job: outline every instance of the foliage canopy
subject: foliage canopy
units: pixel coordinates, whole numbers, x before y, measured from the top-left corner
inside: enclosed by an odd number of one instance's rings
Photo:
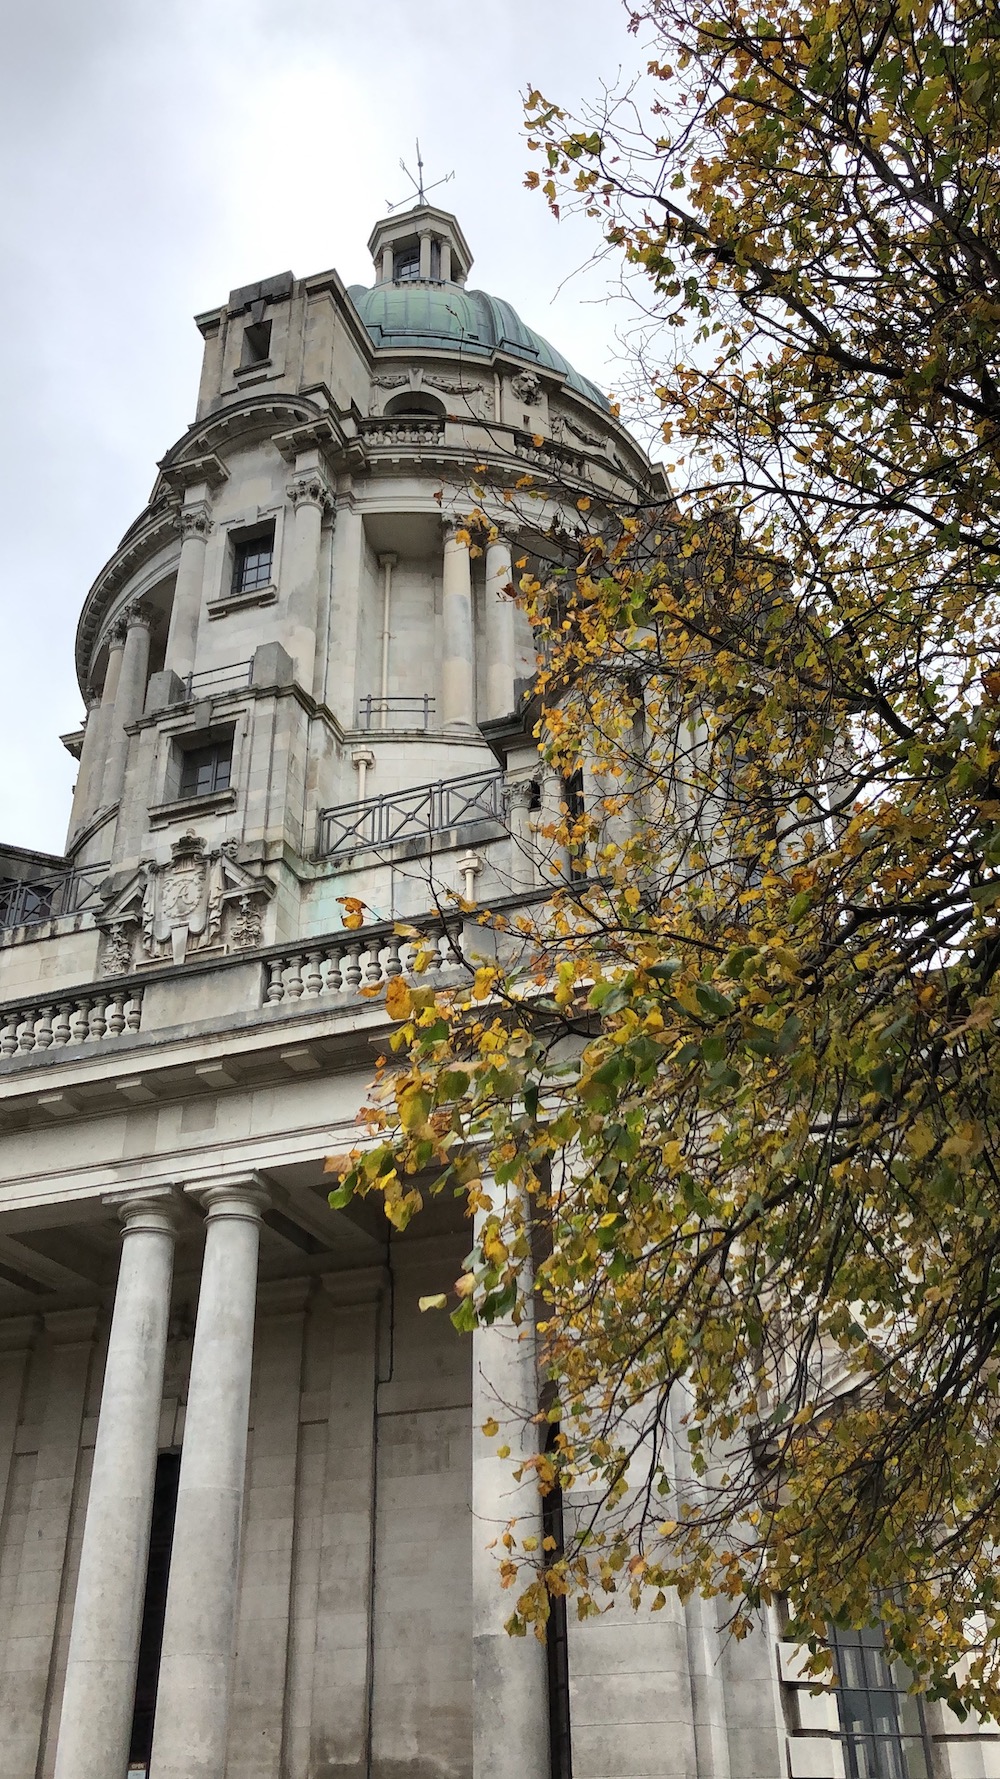
[[[559,543],[568,573],[524,575],[519,592],[539,635],[542,746],[564,776],[585,763],[587,812],[565,807],[549,841],[573,857],[567,879],[533,915],[479,916],[496,953],[460,991],[391,985],[397,1065],[385,1070],[375,1138],[333,1196],[377,1188],[399,1224],[419,1205],[421,1179],[466,1193],[483,1226],[454,1313],[460,1327],[513,1310],[532,1217],[543,1229],[540,1342],[558,1440],[536,1463],[541,1487],[585,1478],[603,1494],[602,1507],[567,1551],[536,1558],[511,1540],[516,1629],[545,1617],[549,1592],[574,1591],[586,1613],[610,1590],[722,1594],[740,1635],[760,1604],[782,1596],[819,1669],[828,1619],[859,1625],[878,1616],[920,1685],[960,1706],[1000,1711],[1000,1363],[1000,612],[1000,17],[973,0],[655,0],[631,19],[651,58],[637,86],[577,120],[532,93],[528,119],[549,203],[585,209],[644,292],[647,320],[635,374],[656,388],[676,483],[671,507],[581,508],[582,535]]]

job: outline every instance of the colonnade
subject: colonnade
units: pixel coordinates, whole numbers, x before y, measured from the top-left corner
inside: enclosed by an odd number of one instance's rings
[[[206,1210],[205,1247],[196,1319],[160,1664],[150,1779],[224,1779],[233,1681],[260,1224],[269,1197],[259,1176],[248,1174],[188,1187],[183,1196]],[[166,1188],[119,1193],[110,1200],[122,1223],[122,1247],[72,1620],[55,1760],[55,1779],[118,1779],[127,1769],[149,1543],[175,1240],[181,1217],[182,1195]],[[471,1514],[473,1549],[473,1769],[476,1779],[546,1779],[548,1764],[545,1651],[535,1638],[510,1639],[502,1627],[510,1605],[498,1585],[495,1553],[486,1548],[511,1517],[538,1515],[533,1489],[512,1484],[510,1469],[478,1429],[493,1414],[511,1418],[508,1443],[526,1439],[517,1405],[530,1415],[536,1390],[533,1332],[508,1320],[473,1336],[473,1448]],[[323,1683],[336,1690],[339,1678],[332,1670]]]

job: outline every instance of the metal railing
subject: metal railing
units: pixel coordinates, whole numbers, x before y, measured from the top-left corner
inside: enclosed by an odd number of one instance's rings
[[[80,913],[100,903],[100,889],[110,870],[110,864],[104,864],[27,879],[0,879],[0,931],[41,924],[59,918]]]
[[[359,727],[367,731],[382,729],[396,730],[405,729],[429,729],[435,708],[435,699],[431,694],[408,696],[402,695],[384,698],[368,695],[359,701]]]
[[[189,673],[184,681],[187,702],[210,690],[225,691],[241,690],[251,684],[253,660],[247,660],[227,666],[207,669]]]
[[[403,791],[324,810],[320,816],[318,853],[322,857],[342,855],[362,848],[383,846],[413,837],[421,837],[471,824],[502,819],[503,810],[502,776],[495,771],[436,781]]]

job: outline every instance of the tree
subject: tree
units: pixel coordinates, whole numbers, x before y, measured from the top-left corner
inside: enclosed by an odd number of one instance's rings
[[[572,1591],[586,1613],[609,1591],[722,1593],[739,1636],[760,1604],[781,1596],[820,1673],[827,1622],[883,1624],[918,1685],[964,1709],[1000,1710],[1000,1364],[1000,611],[1000,18],[973,0],[654,0],[630,22],[651,44],[647,76],[578,121],[532,93],[528,118],[549,203],[584,208],[645,298],[635,377],[656,390],[677,493],[670,507],[582,510],[584,535],[559,541],[564,573],[525,573],[519,592],[539,636],[542,747],[563,775],[585,766],[586,810],[566,805],[549,838],[571,856],[570,878],[533,912],[477,918],[495,951],[457,991],[392,984],[393,1049],[373,1114],[377,1138],[346,1167],[335,1200],[378,1188],[391,1220],[404,1224],[427,1190],[464,1192],[483,1227],[453,1314],[459,1328],[517,1310],[518,1275],[536,1225],[546,1416],[559,1430],[536,1464],[540,1488],[589,1477],[603,1506],[566,1551],[532,1555],[511,1528],[506,1579],[517,1589],[512,1629],[543,1621],[550,1593]],[[490,524],[482,488],[472,491],[470,526]]]

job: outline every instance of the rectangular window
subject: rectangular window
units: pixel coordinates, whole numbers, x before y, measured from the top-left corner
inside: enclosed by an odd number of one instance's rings
[[[273,522],[266,530],[252,537],[240,540],[234,544],[233,573],[231,592],[233,596],[251,593],[269,586],[272,580],[274,553],[274,527]]]
[[[908,1676],[902,1666],[889,1660],[880,1628],[857,1632],[831,1628],[831,1642],[838,1682],[836,1693],[848,1779],[930,1779],[931,1770],[922,1701],[907,1692]]]
[[[182,757],[179,793],[180,798],[207,796],[230,788],[232,759],[232,737],[202,747],[185,750]]]
[[[420,252],[419,243],[403,247],[395,252],[393,258],[393,277],[395,282],[413,281],[420,278]]]
[[[270,320],[260,320],[248,323],[244,329],[242,344],[242,355],[240,368],[244,369],[269,362],[272,324]]]

